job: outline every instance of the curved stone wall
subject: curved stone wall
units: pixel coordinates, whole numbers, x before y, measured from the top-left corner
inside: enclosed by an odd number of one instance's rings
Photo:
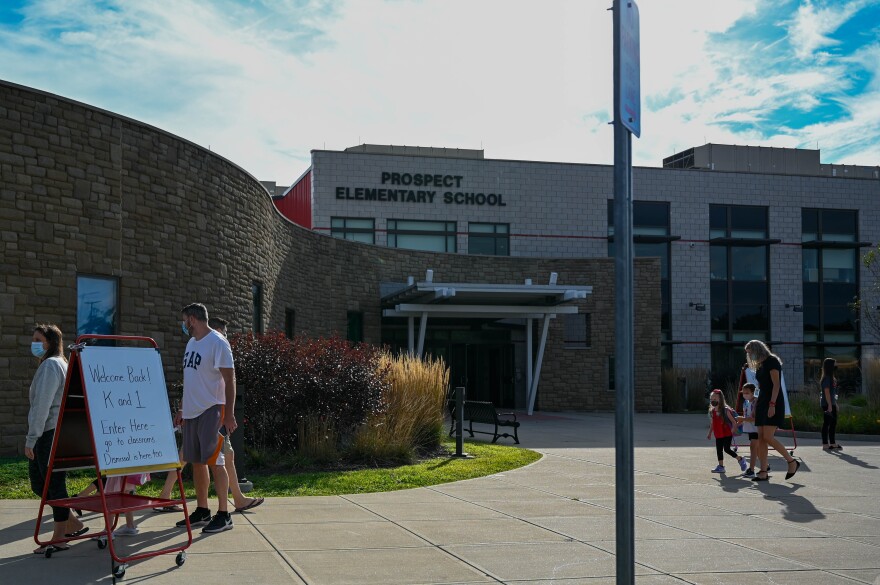
[[[436,281],[491,282],[545,282],[551,270],[559,273],[559,283],[594,285],[594,294],[582,304],[593,316],[593,348],[588,351],[563,351],[560,324],[555,322],[548,344],[539,392],[542,409],[592,410],[613,408],[613,393],[607,391],[607,358],[613,351],[613,263],[612,259],[563,260],[435,254],[384,248],[335,239],[295,226],[278,213],[262,185],[243,169],[204,148],[140,122],[44,92],[0,81],[0,340],[0,453],[21,452],[28,408],[28,388],[36,365],[28,350],[34,322],[58,322],[70,343],[76,324],[76,275],[110,275],[119,277],[119,333],[153,337],[160,344],[168,381],[179,381],[178,359],[186,343],[179,329],[179,308],[193,301],[205,302],[213,313],[230,318],[232,332],[252,329],[252,283],[263,284],[264,328],[283,329],[286,309],[295,309],[297,331],[311,335],[345,334],[347,310],[363,311],[365,341],[380,341],[379,281],[403,281],[410,275],[421,277],[427,268],[434,269]],[[659,263],[653,259],[638,259],[637,264],[637,409],[659,410]]]

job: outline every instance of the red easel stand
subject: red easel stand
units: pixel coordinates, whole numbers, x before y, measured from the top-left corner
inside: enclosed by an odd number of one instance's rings
[[[180,499],[164,499],[124,493],[105,493],[103,479],[97,463],[95,440],[93,436],[87,394],[79,355],[86,339],[145,342],[158,349],[156,342],[150,337],[106,335],[80,335],[71,349],[68,372],[46,477],[50,477],[54,469],[67,470],[90,468],[96,469],[98,495],[51,500],[47,500],[49,481],[45,482],[34,535],[35,542],[40,546],[46,546],[45,558],[51,558],[55,544],[89,538],[97,540],[99,550],[109,546],[113,583],[124,576],[128,562],[177,552],[176,565],[181,567],[186,561],[186,550],[192,543],[192,534],[183,483],[181,478],[180,467],[177,468]],[[119,514],[177,504],[182,505],[186,521],[187,541],[184,545],[124,557],[117,555],[111,534],[118,521]],[[39,537],[44,509],[47,505],[102,513],[104,518],[104,531],[42,542]],[[64,435],[64,416],[68,413],[72,427],[81,426],[82,419],[86,422],[90,444],[90,452],[76,452],[58,456],[60,438]],[[123,470],[113,470],[112,475],[129,475]],[[75,428],[80,432],[85,429]]]

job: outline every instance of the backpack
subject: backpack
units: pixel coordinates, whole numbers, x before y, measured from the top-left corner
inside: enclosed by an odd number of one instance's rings
[[[734,437],[742,435],[742,425],[734,423],[736,422],[731,423],[731,418],[734,422],[738,413],[729,406],[725,406],[725,422],[728,426],[730,428],[731,432]]]

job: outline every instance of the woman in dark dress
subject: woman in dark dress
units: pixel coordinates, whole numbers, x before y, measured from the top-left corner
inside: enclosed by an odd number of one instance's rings
[[[766,481],[768,477],[767,468],[769,447],[771,446],[784,457],[788,465],[786,479],[792,478],[800,467],[800,462],[795,460],[775,436],[776,429],[783,424],[785,419],[785,397],[781,390],[782,362],[764,343],[758,340],[753,340],[746,343],[745,350],[749,367],[755,370],[760,391],[755,408],[755,424],[758,430],[757,456],[763,466],[753,479],[755,481]]]

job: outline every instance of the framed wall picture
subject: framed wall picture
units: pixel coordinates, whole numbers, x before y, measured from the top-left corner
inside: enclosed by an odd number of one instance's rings
[[[110,276],[78,275],[77,280],[77,335],[86,334],[99,334],[112,335],[117,333],[118,303],[118,278]]]

